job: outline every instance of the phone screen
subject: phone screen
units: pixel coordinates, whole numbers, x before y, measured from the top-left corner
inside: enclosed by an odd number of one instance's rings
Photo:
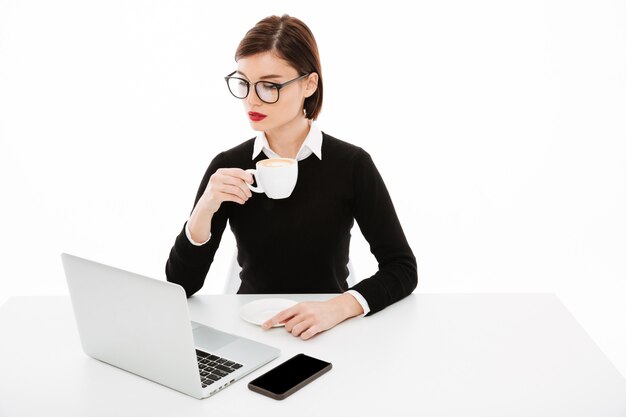
[[[291,358],[250,382],[250,385],[257,387],[276,395],[280,396],[316,374],[320,375],[332,367],[330,363],[303,354],[299,354]]]

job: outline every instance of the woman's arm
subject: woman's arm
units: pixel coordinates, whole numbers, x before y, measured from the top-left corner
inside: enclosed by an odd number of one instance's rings
[[[199,186],[189,221],[193,223],[189,228],[195,242],[204,241],[210,234],[210,239],[203,245],[194,245],[188,238],[185,232],[187,221],[176,238],[165,267],[167,281],[179,284],[185,289],[188,298],[198,291],[202,286],[220,243],[221,239],[228,217],[228,205],[221,205],[218,210],[211,214],[211,210],[197,206],[205,191],[212,175],[220,168],[225,166],[223,152],[215,157],[209,166]]]
[[[408,243],[398,218],[390,196],[381,176],[368,153],[361,149],[355,154],[353,174],[353,195],[354,215],[363,235],[370,245],[370,250],[378,261],[379,269],[374,275],[361,281],[351,288],[361,294],[366,300],[370,308],[369,316],[400,300],[413,292],[417,285],[418,280],[416,259]]]
[[[318,333],[328,330],[345,320],[354,317],[363,313],[363,309],[357,300],[350,293],[344,293],[325,301],[321,302],[317,301],[312,301],[302,302],[280,312],[270,319],[263,323],[262,328],[266,330],[279,323],[284,323],[286,331],[290,332],[294,336],[305,340],[309,339]]]
[[[385,185],[369,154],[360,149],[354,159],[353,180],[353,197],[354,215],[364,236],[369,242],[371,251],[378,260],[379,270],[373,276],[363,280],[351,288],[365,298],[370,309],[366,316],[371,315],[400,300],[410,294],[417,287],[417,269],[416,260],[406,239]],[[264,330],[283,322],[286,330],[296,337],[306,340],[321,332],[328,330],[347,319],[363,314],[363,307],[352,294],[347,292],[323,302],[302,302],[280,312],[263,324]]]

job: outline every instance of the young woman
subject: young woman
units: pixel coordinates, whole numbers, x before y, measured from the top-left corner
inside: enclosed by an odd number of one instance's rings
[[[351,317],[371,315],[410,294],[418,284],[416,260],[406,239],[385,185],[369,154],[359,147],[340,140],[321,131],[315,121],[322,107],[323,88],[321,67],[316,42],[309,28],[301,20],[284,15],[267,17],[256,24],[240,42],[235,55],[237,70],[225,77],[231,94],[241,100],[252,128],[259,132],[257,136],[217,155],[210,164],[200,184],[191,214],[172,247],[166,266],[167,280],[184,286],[188,298],[202,287],[228,221],[237,243],[241,282],[238,294],[319,293],[342,293],[326,302],[302,302],[279,313],[262,326],[266,329],[283,322],[287,331],[305,340]],[[298,160],[298,177],[296,186],[289,198],[274,200],[263,194],[252,194],[248,186],[254,178],[244,170],[254,167],[259,160],[276,157],[291,158]],[[348,289],[347,285],[350,234],[355,218],[379,265],[379,271]]]

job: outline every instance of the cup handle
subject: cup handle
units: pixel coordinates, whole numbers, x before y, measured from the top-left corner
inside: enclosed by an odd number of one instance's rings
[[[251,191],[258,193],[263,193],[264,191],[258,183],[258,179],[257,181],[257,185],[258,184],[256,187],[246,182],[246,184]],[[254,176],[256,176],[256,169],[246,169],[245,171],[252,174]]]

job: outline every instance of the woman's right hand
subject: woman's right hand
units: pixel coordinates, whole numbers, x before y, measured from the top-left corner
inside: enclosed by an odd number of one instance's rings
[[[220,168],[211,176],[207,186],[201,198],[198,203],[205,210],[211,213],[215,213],[224,201],[231,201],[242,205],[253,195],[246,183],[253,184],[253,176],[244,170],[239,168]]]
[[[196,205],[191,215],[187,225],[193,242],[204,242],[208,240],[211,235],[211,224],[212,218],[224,201],[231,201],[240,204],[244,204],[252,195],[252,194],[246,183],[252,184],[253,178],[251,174],[239,168],[219,168],[211,177],[203,194]]]

